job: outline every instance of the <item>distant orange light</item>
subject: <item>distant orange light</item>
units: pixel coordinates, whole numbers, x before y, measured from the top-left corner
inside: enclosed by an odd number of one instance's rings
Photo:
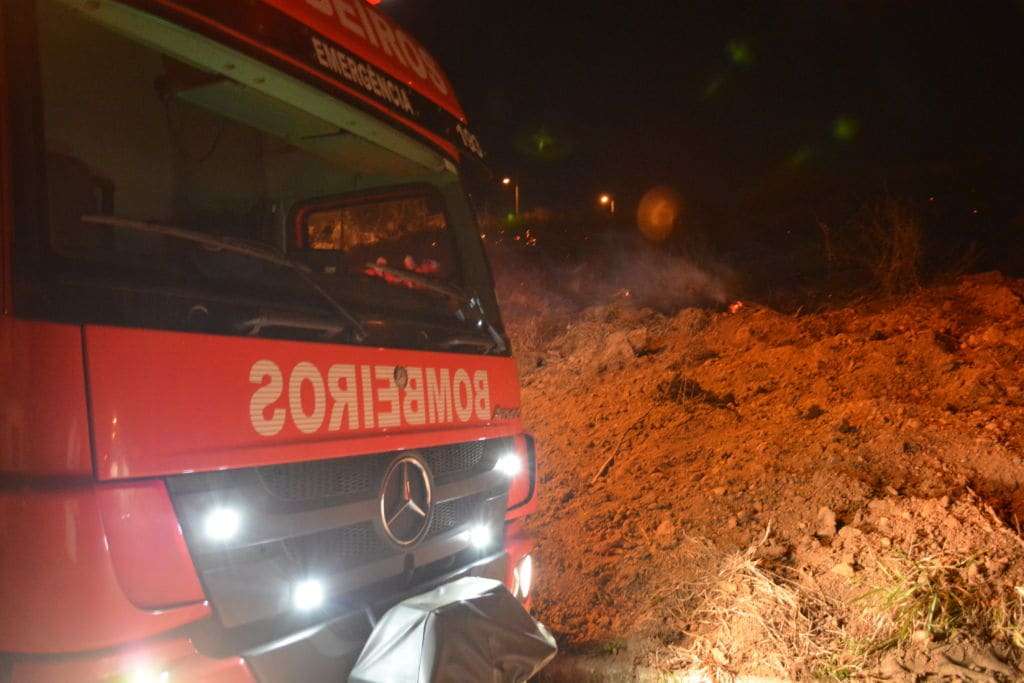
[[[379,4],[381,0],[367,0],[368,3],[372,5],[377,5]]]
[[[603,204],[608,204],[611,200],[610,196],[606,194],[602,194],[599,198],[600,203]]]
[[[637,211],[637,225],[642,234],[649,240],[653,242],[664,242],[676,229],[682,206],[681,199],[674,190],[666,186],[656,186],[647,191],[640,200]]]
[[[504,177],[501,181],[503,185],[509,185],[511,182],[511,178],[507,177]]]
[[[729,312],[734,314],[741,310],[744,306],[744,303],[741,301],[736,301],[728,306]]]

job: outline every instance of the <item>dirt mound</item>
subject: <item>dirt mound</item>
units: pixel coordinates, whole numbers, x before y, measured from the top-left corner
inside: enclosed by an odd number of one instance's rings
[[[874,576],[872,568],[900,548],[910,563],[941,556],[999,555],[1000,569],[979,563],[956,565],[965,576],[974,571],[1001,596],[1014,595],[1022,549],[1015,530],[1024,513],[1024,403],[1022,365],[1024,358],[1024,283],[990,274],[919,292],[902,300],[792,317],[750,303],[733,313],[690,308],[668,316],[621,299],[576,313],[560,310],[545,320],[509,318],[514,340],[520,330],[545,328],[545,337],[520,356],[525,420],[540,442],[540,512],[532,520],[541,566],[535,602],[537,613],[568,648],[592,648],[631,639],[654,639],[656,657],[694,646],[703,596],[731,557],[758,545],[757,570],[799,591],[798,572],[850,583]],[[990,636],[1011,642],[1012,627]],[[903,514],[935,522],[909,524]],[[1012,539],[993,551],[985,544]],[[751,673],[731,664],[718,669]],[[871,656],[880,665],[885,648]],[[1013,647],[999,655],[1014,660]]]
[[[836,530],[836,518],[827,507],[819,511],[817,529],[786,549],[768,531],[758,545],[725,558],[715,578],[702,587],[698,604],[690,613],[692,637],[683,644],[654,650],[660,669],[699,672],[709,679],[728,680],[739,674],[791,680],[876,676],[899,680],[950,677],[960,680],[1010,681],[1019,679],[1017,648],[1023,645],[1020,620],[1024,606],[1020,585],[1024,578],[1024,556],[1019,535],[1008,527],[976,496],[967,492],[961,500],[888,498],[871,500],[851,523]]]

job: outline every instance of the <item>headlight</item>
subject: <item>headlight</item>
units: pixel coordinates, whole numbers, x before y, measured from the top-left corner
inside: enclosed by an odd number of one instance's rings
[[[513,594],[519,599],[524,600],[528,597],[532,586],[533,572],[533,563],[531,555],[527,554],[519,562],[513,570]]]
[[[477,525],[465,532],[463,536],[469,543],[473,547],[477,549],[484,549],[491,544],[493,535],[490,528],[485,525]]]
[[[227,541],[236,535],[241,525],[241,516],[236,509],[225,507],[216,507],[207,514],[203,523],[205,535],[212,541]]]
[[[140,666],[131,672],[128,679],[132,683],[163,683],[170,680],[169,671],[159,671],[153,668],[144,666]]]
[[[505,475],[511,479],[521,472],[523,468],[522,461],[519,455],[513,453],[509,453],[500,457],[496,462],[493,469]]]
[[[319,580],[311,579],[306,579],[295,584],[292,590],[292,601],[294,608],[300,611],[309,611],[318,608],[323,604],[325,597],[325,593],[323,585]]]

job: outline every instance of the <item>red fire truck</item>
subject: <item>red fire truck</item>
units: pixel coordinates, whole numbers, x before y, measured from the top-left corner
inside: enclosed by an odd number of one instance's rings
[[[497,577],[525,604],[533,566],[521,520],[535,505],[535,454],[519,418],[519,387],[464,180],[483,154],[445,75],[420,43],[364,0],[5,0],[0,3],[0,276],[3,310],[0,320],[0,681],[342,681],[382,612],[405,599],[467,576]]]

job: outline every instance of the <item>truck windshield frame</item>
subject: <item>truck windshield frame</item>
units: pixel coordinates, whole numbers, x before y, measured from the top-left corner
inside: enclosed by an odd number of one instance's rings
[[[392,139],[371,141],[361,134],[359,109],[205,36],[123,3],[102,3],[109,14],[94,17],[79,0],[34,0],[15,4],[2,27],[12,75],[15,204],[14,297],[18,316],[81,324],[90,323],[324,341],[323,324],[247,326],[240,323],[258,318],[338,319],[339,308],[375,322],[365,344],[472,351],[446,342],[484,334],[442,297],[426,296],[407,287],[384,287],[380,295],[337,278],[312,277],[331,294],[319,297],[295,271],[226,250],[153,232],[123,230],[81,218],[99,215],[141,223],[167,225],[263,250],[275,250],[309,266],[293,239],[299,207],[324,206],[333,198],[400,195],[415,188],[439,202],[451,246],[450,284],[493,302],[492,283],[475,227],[454,165],[431,157],[416,141],[389,124]],[[389,328],[386,341],[371,332]],[[430,333],[397,334],[399,328]],[[343,113],[351,129],[337,123]]]

